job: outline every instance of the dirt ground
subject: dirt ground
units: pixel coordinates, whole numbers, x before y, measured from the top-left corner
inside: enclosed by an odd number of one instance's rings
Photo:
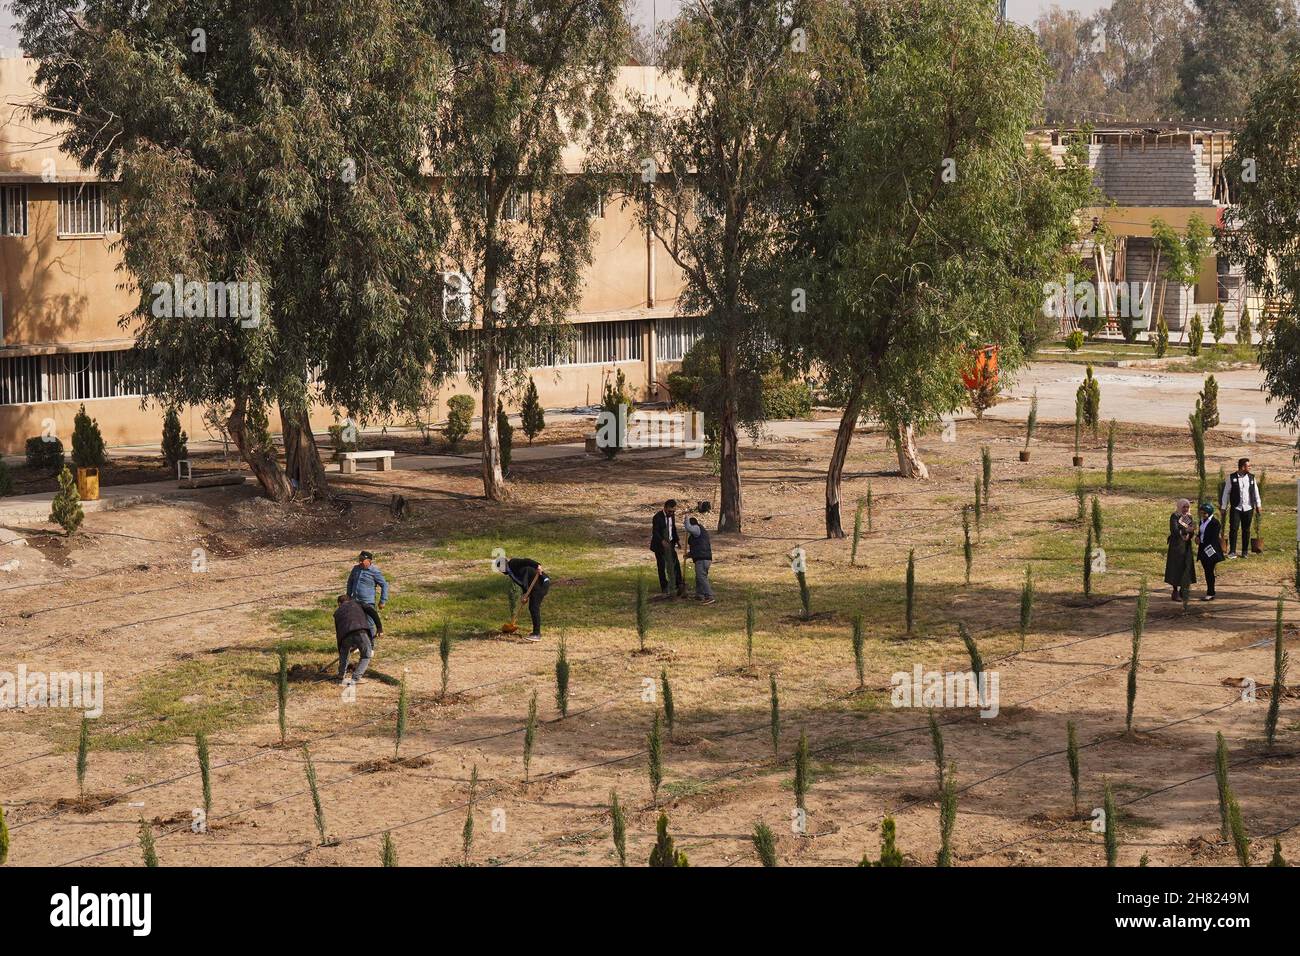
[[[692,865],[754,865],[753,825],[771,826],[782,865],[850,865],[879,854],[881,818],[892,813],[907,863],[931,866],[939,844],[936,774],[926,710],[891,706],[891,675],[914,667],[949,672],[970,667],[956,628],[964,621],[1000,682],[999,715],[985,720],[969,709],[936,710],[960,795],[953,843],[956,865],[1103,865],[1104,849],[1090,817],[1108,783],[1120,808],[1121,865],[1232,865],[1233,848],[1220,839],[1213,762],[1216,730],[1224,733],[1256,865],[1268,861],[1276,835],[1288,860],[1300,858],[1300,781],[1296,761],[1299,699],[1285,697],[1275,748],[1263,743],[1276,597],[1292,580],[1294,473],[1291,448],[1210,436],[1210,475],[1243,453],[1268,470],[1264,555],[1220,565],[1218,601],[1182,608],[1161,582],[1170,498],[1197,491],[1184,433],[1123,427],[1117,447],[1115,491],[1101,491],[1109,565],[1085,598],[1080,585],[1084,527],[1076,519],[1071,426],[1043,425],[1028,464],[1017,461],[1023,425],[962,422],[955,443],[933,434],[920,443],[931,480],[900,480],[881,435],[864,430],[855,441],[844,486],[846,528],[869,487],[873,506],[852,565],[850,541],[822,537],[822,479],[831,436],[765,442],[744,454],[745,534],[713,536],[715,605],[654,601],[646,652],[639,651],[633,601],[638,574],[655,575],[648,543],[651,516],[663,498],[718,501],[710,463],[663,451],[517,465],[508,504],[484,502],[475,470],[350,475],[337,502],[281,509],[240,490],[216,489],[202,501],[93,513],[72,540],[25,528],[26,543],[0,546],[21,565],[0,578],[0,670],[104,672],[104,714],[94,724],[83,795],[75,777],[79,711],[47,708],[0,712],[0,795],[11,837],[10,865],[139,865],[139,821],[151,823],[161,865],[379,865],[382,833],[391,832],[402,865],[462,863],[471,770],[477,768],[471,864],[616,865],[607,809],[612,790],[628,812],[628,865],[645,865],[660,807]],[[348,701],[335,681],[328,612],[360,547],[375,551],[394,588],[372,672]],[[536,645],[496,634],[508,608],[490,554],[495,545],[539,559],[556,581],[543,607],[546,638]],[[676,730],[664,747],[664,782],[654,806],[647,774],[647,737],[662,672],[672,680]],[[994,459],[991,495],[976,535],[970,585],[965,585],[960,509],[971,500],[983,445]],[[1125,733],[1125,686],[1136,594],[1143,574],[1151,585],[1132,735]],[[191,830],[201,791],[193,735],[204,727],[212,745],[212,810],[207,833]],[[793,832],[793,761],[801,732],[812,755],[805,833]],[[281,744],[276,702],[276,648],[291,661],[286,743]],[[804,621],[787,551],[806,548],[813,615]],[[1067,720],[1077,725],[1082,771],[1077,815],[1064,756]],[[1037,589],[1034,619],[1022,652],[1018,628],[1021,581],[1029,566]],[[567,718],[557,713],[554,673],[560,636],[572,669]],[[301,746],[309,745],[330,840],[320,845]],[[904,627],[903,583],[909,550],[916,554],[917,624]],[[865,687],[859,689],[850,639],[855,613],[865,621]],[[412,704],[404,738],[394,761],[398,682],[405,676]],[[541,721],[525,785],[524,722],[534,692]],[[441,696],[438,638],[445,623],[454,638],[447,696]],[[1084,454],[1088,481],[1104,478],[1104,441],[1089,437]],[[781,732],[775,756],[769,718],[769,674],[779,684]],[[757,607],[752,664],[746,659],[746,595]],[[387,509],[394,491],[412,503],[404,519]],[[1299,620],[1293,588],[1286,603],[1287,637]],[[1239,683],[1248,676],[1261,688],[1257,700],[1244,700]]]

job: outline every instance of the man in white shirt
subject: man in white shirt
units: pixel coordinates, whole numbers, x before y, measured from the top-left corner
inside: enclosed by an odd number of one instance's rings
[[[1229,516],[1229,549],[1227,557],[1231,559],[1248,557],[1250,543],[1250,530],[1255,513],[1262,513],[1262,502],[1257,483],[1249,469],[1250,461],[1247,457],[1238,460],[1238,470],[1232,474],[1224,484],[1221,501],[1221,509]],[[1237,551],[1237,538],[1239,526],[1241,531],[1241,551]]]

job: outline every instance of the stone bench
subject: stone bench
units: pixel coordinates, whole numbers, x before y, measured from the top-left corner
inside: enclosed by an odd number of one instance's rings
[[[382,472],[392,470],[393,464],[394,452],[390,450],[376,450],[374,451],[352,451],[340,453],[339,457],[341,462],[340,469],[342,474],[354,474],[357,470],[357,461],[375,461],[377,470]]]

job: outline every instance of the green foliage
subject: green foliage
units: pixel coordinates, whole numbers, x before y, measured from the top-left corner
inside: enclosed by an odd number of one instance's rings
[[[943,791],[946,766],[945,759],[945,749],[944,740],[940,726],[932,710],[928,715],[928,725],[932,744],[934,761],[936,773],[937,789]]]
[[[308,746],[304,743],[302,749],[304,760],[305,772],[314,812],[314,819],[322,847],[328,843],[327,824],[319,792],[317,776]]]
[[[1038,400],[1036,386],[1032,395],[1026,424],[1025,449],[1027,450],[1036,432],[1038,419]]]
[[[1085,336],[1083,331],[1077,329],[1072,331],[1066,336],[1064,340],[1067,347],[1070,351],[1078,351],[1083,345],[1085,341]]]
[[[957,794],[954,768],[950,765],[945,773],[940,798],[940,811],[939,818],[941,843],[935,866],[950,867],[953,863],[953,859],[951,842],[957,815]]]
[[[1280,592],[1277,599],[1275,624],[1273,678],[1265,725],[1267,744],[1271,748],[1275,745],[1281,701],[1286,692],[1285,682],[1289,664],[1289,655],[1284,648],[1283,612],[1284,608],[1284,594]]]
[[[1079,813],[1080,772],[1079,753],[1076,726],[1073,721],[1067,721],[1067,748],[1066,752],[1067,764],[1071,780],[1072,809],[1075,816]]]
[[[1083,480],[1082,472],[1077,470],[1075,476],[1075,493],[1077,509],[1076,510],[1076,520],[1081,523],[1085,521],[1086,513],[1086,492]]]
[[[1104,790],[1103,806],[1104,824],[1104,845],[1107,867],[1114,867],[1118,866],[1119,837],[1118,832],[1118,813],[1110,784],[1106,784]]]
[[[989,501],[992,473],[992,459],[990,449],[985,445],[981,450],[982,487],[983,497],[983,504],[987,506]]]
[[[145,867],[158,867],[159,863],[156,852],[154,836],[151,827],[142,817],[139,821],[138,834],[138,840],[142,853],[142,862]]]
[[[1216,304],[1210,323],[1209,328],[1210,333],[1214,340],[1216,348],[1219,346],[1220,342],[1226,334],[1225,310],[1222,302]]]
[[[565,636],[561,636],[558,646],[555,667],[555,701],[561,717],[567,717],[569,698],[570,665],[567,659],[566,642]]]
[[[775,758],[779,758],[779,750],[781,730],[780,712],[778,690],[775,674],[769,674],[770,690],[770,717],[769,722],[771,739]]]
[[[611,790],[610,797],[610,809],[611,831],[612,840],[618,857],[620,866],[626,866],[626,819],[624,811],[619,802],[617,792]]]
[[[1157,318],[1155,331],[1151,338],[1152,347],[1157,358],[1162,358],[1166,355],[1168,348],[1170,335],[1167,323],[1162,313]]]
[[[1290,865],[1283,856],[1280,840],[1274,839],[1273,853],[1267,867],[1286,867]],[[3,864],[3,853],[0,851],[0,864]],[[2,830],[3,824],[2,818],[0,821],[0,830]]]
[[[865,687],[865,676],[864,643],[865,636],[863,614],[859,611],[854,615],[852,637],[852,646],[859,691]]]
[[[1218,383],[1213,375],[1209,375],[1204,382],[1203,387],[1198,396],[1196,408],[1200,415],[1202,427],[1205,431],[1219,426],[1220,420],[1218,405]]]
[[[32,468],[53,473],[57,472],[64,466],[64,449],[61,440],[52,437],[48,439],[38,436],[28,438],[25,445],[26,463]]]
[[[1300,596],[1300,541],[1296,541],[1295,552],[1293,560],[1294,570],[1293,584],[1296,590],[1297,596]]]
[[[161,445],[162,454],[167,467],[170,472],[175,473],[178,462],[188,458],[187,435],[182,428],[178,412],[174,406],[169,406],[166,411],[163,426]]]
[[[652,796],[652,802],[657,804],[659,790],[662,783],[663,771],[662,734],[660,712],[656,707],[647,741],[648,763],[648,770]]]
[[[80,797],[85,797],[85,780],[88,764],[88,758],[90,747],[90,724],[89,719],[83,716],[80,724],[76,765],[76,775]]]
[[[0,805],[0,867],[7,863],[10,847],[10,837],[5,818],[4,810],[2,805]]]
[[[531,761],[536,739],[538,723],[537,691],[533,690],[530,697],[528,712],[525,724],[523,743],[524,751],[523,756],[525,775],[525,786],[529,779]]]
[[[649,867],[685,867],[689,865],[686,854],[675,849],[674,842],[667,832],[668,819],[665,813],[661,812],[657,822],[657,836],[656,843],[650,855],[649,862]]]
[[[51,503],[51,509],[49,520],[63,528],[65,535],[71,536],[78,529],[84,520],[84,512],[81,505],[81,501],[74,476],[65,466],[61,471],[58,478],[60,489],[55,495]]]
[[[545,427],[545,415],[539,399],[538,391],[534,380],[530,376],[524,395],[520,411],[521,417],[521,428],[531,446],[537,436],[541,434]]]
[[[384,831],[382,838],[381,857],[381,865],[384,867],[399,867],[396,847],[391,835],[390,831]]]
[[[1199,404],[1197,410],[1190,415],[1188,420],[1195,460],[1196,472],[1203,492],[1206,474],[1204,427]],[[1202,501],[1205,496],[1201,494]]]
[[[968,654],[972,671],[978,685],[984,672],[984,665],[977,645],[963,621],[958,623],[958,632]]]
[[[1027,565],[1021,593],[1019,628],[1022,652],[1025,647],[1026,635],[1032,624],[1033,607],[1035,594],[1031,567]]]
[[[806,418],[812,410],[812,392],[802,379],[786,377],[779,368],[775,355],[768,348],[754,352],[761,356],[752,372],[737,382],[740,421],[747,424],[769,420]],[[684,355],[679,371],[669,373],[666,383],[675,403],[704,413],[706,436],[717,436],[722,411],[721,398],[723,388],[717,345],[701,338]]]
[[[810,756],[808,742],[805,731],[801,730],[800,736],[795,755],[793,790],[795,794],[796,806],[801,810],[806,810],[806,797],[811,785]]]
[[[468,791],[466,810],[466,817],[462,830],[462,848],[464,865],[468,865],[473,846],[474,834],[474,810],[477,797],[478,774],[477,769],[477,764],[473,764]]]
[[[513,427],[510,422],[509,417],[505,412],[503,403],[499,398],[497,409],[497,425],[501,467],[504,474],[509,474],[513,440]]]
[[[212,801],[209,747],[206,735],[201,729],[195,733],[195,742],[201,778],[202,796],[205,816],[211,817]]]
[[[1101,395],[1099,381],[1094,377],[1092,365],[1086,366],[1085,376],[1076,393],[1076,402],[1082,413],[1081,421],[1095,436],[1100,423],[1100,405]]]
[[[600,408],[606,416],[607,423],[598,434],[598,444],[606,458],[613,459],[622,448],[622,443],[626,436],[621,434],[617,424],[623,417],[621,410],[626,409],[629,415],[632,405],[632,398],[627,388],[626,377],[622,369],[618,369],[613,377],[605,380]]]
[[[282,648],[277,651],[278,664],[277,683],[278,722],[281,743],[285,743],[287,732],[288,667],[286,650]]]
[[[879,867],[903,867],[903,857],[896,845],[896,825],[892,816],[886,816],[882,822],[881,829],[882,838],[880,859],[873,865]]]
[[[1103,515],[1099,498],[1093,495],[1091,505],[1091,518],[1093,534],[1096,542],[1099,546],[1102,544],[1103,520]]]
[[[873,530],[873,498],[871,481],[869,479],[867,488],[866,501],[867,527],[869,532]]]
[[[976,531],[978,536],[980,534],[982,518],[982,509],[981,482],[976,478],[974,485],[974,494],[971,508],[974,514]]]
[[[915,617],[915,549],[909,549],[909,554],[905,582],[905,608],[906,630],[909,635],[913,632]]]
[[[1229,763],[1227,745],[1222,732],[1216,732],[1216,745],[1214,771],[1220,818],[1220,834],[1222,839],[1227,840],[1231,835],[1229,816],[1229,806],[1231,795],[1229,776]]]
[[[453,643],[450,631],[450,622],[445,619],[440,636],[438,649],[440,661],[440,697],[445,698],[447,694],[450,672],[450,659],[453,647]]]
[[[646,648],[645,642],[650,626],[649,593],[647,580],[643,571],[638,573],[635,612],[636,627],[640,650],[644,652]]]
[[[104,440],[96,421],[87,414],[84,402],[74,418],[74,431],[72,441],[72,454],[74,465],[79,468],[94,468],[103,467],[107,462]]]
[[[1092,557],[1093,547],[1092,530],[1089,526],[1083,556],[1083,564],[1082,569],[1083,575],[1083,592],[1085,597],[1091,597],[1092,593]]]
[[[1189,324],[1188,333],[1187,346],[1189,355],[1194,357],[1199,355],[1204,337],[1204,328],[1199,313],[1194,313]]]
[[[776,852],[774,835],[771,830],[766,824],[760,822],[755,824],[751,840],[762,867],[778,867]]]
[[[475,400],[472,396],[463,394],[456,394],[449,397],[447,404],[447,419],[444,431],[444,436],[450,451],[455,452],[459,449],[460,444],[468,434],[472,426]]]
[[[1074,436],[1074,455],[1076,458],[1080,456],[1080,446],[1084,415],[1084,406],[1083,401],[1082,386],[1080,386],[1080,390],[1076,392],[1075,407]]]
[[[1249,346],[1253,343],[1253,337],[1252,324],[1249,306],[1247,305],[1243,307],[1239,320],[1237,332],[1237,343]]]
[[[669,741],[673,740],[675,723],[675,706],[672,688],[665,668],[661,668],[661,688],[664,719],[667,727]]]
[[[400,747],[405,735],[408,721],[409,699],[406,677],[404,674],[399,685],[399,694],[396,719],[394,756],[397,757],[400,752]]]
[[[1116,422],[1113,418],[1109,423],[1107,436],[1106,490],[1113,490],[1114,468],[1114,456],[1116,433],[1117,426]]]
[[[1234,797],[1230,795],[1228,807],[1229,828],[1235,852],[1240,866],[1249,867],[1251,858],[1250,841],[1245,826],[1239,803]]]

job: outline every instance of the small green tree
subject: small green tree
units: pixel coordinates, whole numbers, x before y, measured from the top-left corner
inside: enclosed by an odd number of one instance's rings
[[[1157,358],[1163,358],[1167,353],[1169,342],[1169,329],[1163,314],[1157,317],[1156,326],[1154,334],[1151,339],[1153,349]]]
[[[619,802],[617,793],[611,789],[610,801],[611,835],[620,866],[626,866],[626,819],[625,814]]]
[[[285,743],[287,734],[288,667],[287,658],[287,652],[283,647],[277,650],[278,664],[277,685],[278,722],[281,744]]]
[[[525,787],[527,787],[529,780],[531,760],[536,740],[538,725],[537,691],[533,690],[531,694],[525,726],[523,742],[524,751],[523,756],[525,775]]]
[[[977,535],[981,535],[982,517],[982,501],[980,480],[977,478],[974,483],[974,495],[971,507],[974,516]]]
[[[854,527],[852,539],[851,556],[851,566],[856,566],[856,562],[862,530],[862,526],[865,504],[864,500],[859,499],[855,514]]]
[[[513,427],[505,410],[502,401],[498,398],[497,417],[497,424],[502,473],[508,475],[510,466],[513,436]]]
[[[450,660],[453,644],[450,632],[449,622],[445,619],[439,640],[440,674],[440,698],[445,699],[448,690],[450,671]]]
[[[450,451],[454,452],[458,451],[460,444],[468,434],[472,426],[474,407],[474,399],[471,395],[457,394],[451,396],[447,402],[447,419],[444,431],[444,436]]]
[[[139,821],[138,840],[142,853],[142,859],[144,867],[158,867],[159,865],[152,828],[142,817]]]
[[[1284,594],[1280,592],[1276,604],[1273,678],[1265,727],[1268,747],[1272,748],[1275,744],[1281,701],[1286,691],[1285,681],[1289,665],[1289,655],[1284,648],[1283,612],[1284,606]]]
[[[381,865],[384,867],[396,867],[399,865],[396,847],[389,831],[384,831],[382,839],[381,852]]]
[[[663,777],[661,720],[659,711],[656,707],[647,743],[649,780],[652,794],[652,803],[657,804],[659,790]]]
[[[866,501],[867,527],[869,532],[873,530],[873,498],[871,481],[869,479],[867,488]]]
[[[1226,333],[1225,311],[1222,302],[1216,304],[1209,326],[1209,330],[1217,349]]]
[[[992,463],[991,450],[986,446],[981,447],[981,459],[983,504],[987,506],[989,501],[992,473]]]
[[[646,639],[650,624],[649,591],[644,571],[638,572],[635,609],[635,620],[640,652],[644,653],[646,649]]]
[[[975,678],[978,687],[984,674],[984,666],[981,654],[975,641],[964,623],[958,622],[958,631],[969,657],[972,672]]]
[[[1083,571],[1083,593],[1086,598],[1091,597],[1092,593],[1092,553],[1093,549],[1092,530],[1089,525],[1083,556],[1082,573]]]
[[[859,866],[866,867],[903,867],[903,857],[896,845],[896,825],[892,816],[886,816],[881,825],[881,855],[879,861],[871,862],[865,853],[863,859]]]
[[[1096,543],[1100,546],[1102,544],[1103,516],[1101,505],[1098,497],[1094,495],[1091,500],[1091,515],[1092,529]]]
[[[567,717],[569,699],[570,665],[567,659],[566,637],[560,636],[555,667],[555,701],[561,717]]]
[[[775,674],[769,674],[770,684],[770,734],[775,757],[779,757],[780,734],[781,730],[778,689]]]
[[[665,668],[661,668],[661,687],[663,712],[668,734],[669,741],[674,740],[675,714],[675,706],[672,688]]]
[[[406,732],[408,719],[409,699],[406,677],[404,673],[399,686],[399,694],[396,719],[394,759],[400,754],[400,747]]]
[[[969,506],[963,506],[962,514],[963,524],[963,550],[965,565],[965,575],[964,582],[966,586],[970,586],[970,579],[973,560],[973,548],[971,537],[969,514]]]
[[[954,768],[950,765],[945,774],[940,800],[940,835],[941,843],[936,862],[938,867],[952,867],[953,859],[951,842],[957,816],[957,794]]]
[[[1239,804],[1235,797],[1230,795],[1228,809],[1230,831],[1235,852],[1240,866],[1249,868],[1251,857],[1250,842]]]
[[[1194,313],[1189,324],[1187,346],[1189,355],[1194,357],[1200,354],[1202,342],[1204,337],[1204,328],[1199,313]]]
[[[78,468],[96,468],[104,466],[107,462],[105,444],[97,422],[87,414],[84,402],[74,418],[74,431],[72,441],[72,454],[74,466]]]
[[[1084,379],[1076,393],[1076,400],[1082,412],[1082,422],[1095,436],[1100,424],[1100,406],[1101,392],[1099,382],[1094,375],[1092,367],[1089,363],[1086,367]]]
[[[906,631],[909,636],[913,631],[915,619],[915,550],[913,547],[909,552],[905,583],[905,609]]]
[[[83,716],[80,724],[78,746],[76,762],[76,773],[79,795],[83,800],[85,796],[85,782],[88,765],[88,756],[90,748],[90,719]]]
[[[181,426],[179,415],[175,406],[169,406],[166,411],[163,426],[161,448],[165,463],[170,472],[176,472],[178,462],[188,458],[187,435]]]
[[[1267,867],[1285,867],[1290,866],[1282,854],[1281,841],[1275,838],[1273,846],[1273,853]],[[3,856],[0,854],[0,864],[3,864]],[[0,820],[0,826],[2,826],[2,820]]]
[[[313,806],[315,823],[322,846],[328,844],[327,825],[318,787],[317,776],[308,746],[304,743],[302,747],[307,782]]]
[[[1032,624],[1033,607],[1035,594],[1031,568],[1027,564],[1025,572],[1024,584],[1022,586],[1020,605],[1020,628],[1021,652],[1025,649],[1026,635]]]
[[[474,811],[477,795],[478,774],[476,763],[472,767],[468,791],[466,818],[462,830],[462,847],[464,864],[468,866],[473,846],[474,834]]]
[[[1113,490],[1114,484],[1114,458],[1116,431],[1116,422],[1113,418],[1108,425],[1107,440],[1106,490]]]
[[[761,822],[755,824],[752,836],[752,842],[762,867],[777,867],[778,863],[776,854],[775,839],[772,830],[765,824]]]
[[[686,854],[675,849],[674,842],[668,833],[668,819],[665,813],[661,812],[657,822],[657,839],[649,859],[649,867],[689,867]]]
[[[1074,457],[1077,461],[1081,456],[1080,446],[1084,417],[1084,405],[1083,386],[1081,385],[1075,396],[1074,449]]]
[[[0,805],[0,867],[7,863],[10,847],[10,837],[5,818],[4,810],[2,805]]]
[[[1228,809],[1230,797],[1229,766],[1228,750],[1222,732],[1216,732],[1216,745],[1214,771],[1218,801],[1220,820],[1220,834],[1222,839],[1227,840],[1231,835]]]
[[[1119,847],[1118,824],[1118,812],[1115,804],[1112,790],[1110,785],[1106,784],[1104,790],[1103,804],[1104,828],[1104,845],[1107,867],[1118,867],[1118,851]]]
[[[1209,375],[1205,380],[1201,391],[1198,396],[1197,407],[1201,414],[1203,429],[1208,431],[1218,426],[1220,422],[1220,418],[1218,406],[1218,397],[1219,389],[1217,381],[1213,375]]]
[[[1079,752],[1076,728],[1074,721],[1067,721],[1067,748],[1066,752],[1067,764],[1071,780],[1071,789],[1073,813],[1077,818],[1079,811],[1080,773]]]
[[[607,379],[604,386],[601,409],[606,415],[606,421],[610,423],[602,434],[598,433],[598,443],[606,457],[610,459],[614,458],[620,451],[625,437],[614,424],[623,420],[619,410],[624,408],[631,409],[632,401],[626,385],[626,377],[620,368],[612,379]]]
[[[1134,710],[1137,691],[1140,646],[1144,632],[1148,603],[1148,594],[1146,578],[1142,577],[1132,629],[1131,652],[1127,676],[1126,695],[1126,732],[1131,735]]]
[[[1250,311],[1248,306],[1243,306],[1238,325],[1237,336],[1237,345],[1251,346],[1253,339]]]
[[[531,446],[536,438],[545,429],[545,420],[544,411],[539,400],[538,392],[534,381],[531,376],[526,387],[520,411],[521,417],[521,428]]]
[[[1199,481],[1198,497],[1203,501],[1206,482],[1206,472],[1204,428],[1201,410],[1198,403],[1197,409],[1188,418],[1189,427],[1195,460],[1196,473]]]
[[[66,466],[61,471],[58,478],[60,488],[52,500],[49,520],[63,528],[65,535],[69,536],[77,531],[84,520],[84,513],[75,478]]]
[[[810,758],[808,742],[805,732],[801,729],[799,741],[796,749],[793,786],[797,807],[801,810],[806,810],[806,797],[811,784]]]
[[[858,690],[862,690],[865,686],[864,633],[864,621],[862,612],[857,612],[854,617],[852,635],[852,646],[854,658],[855,670],[858,682]]]
[[[201,778],[202,799],[205,817],[210,817],[212,808],[210,761],[209,747],[206,735],[202,730],[197,730],[195,736],[195,743]]]
[[[1035,388],[1032,395],[1026,425],[1026,430],[1024,447],[1027,452],[1036,432],[1038,417],[1038,402],[1037,389]]]
[[[928,714],[928,723],[932,746],[936,775],[937,789],[941,792],[943,788],[946,765],[945,760],[945,749],[944,740],[940,726],[932,710]]]
[[[747,594],[745,627],[746,635],[746,646],[747,664],[752,666],[754,632],[756,621],[756,610],[752,591]]]

